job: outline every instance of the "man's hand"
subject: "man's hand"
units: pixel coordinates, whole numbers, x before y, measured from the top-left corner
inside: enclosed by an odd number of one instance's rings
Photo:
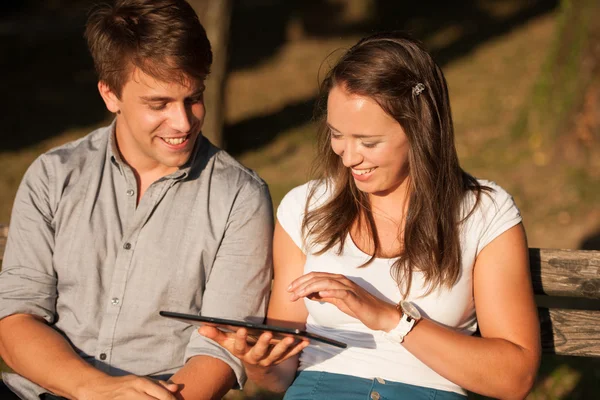
[[[149,400],[153,399],[166,400],[176,400],[175,394],[179,389],[178,384],[169,383],[162,381],[154,381],[147,378],[129,375],[128,376],[116,377],[107,376],[87,382],[79,391],[78,399],[85,400],[97,400],[112,399],[117,400],[121,399],[126,400]]]

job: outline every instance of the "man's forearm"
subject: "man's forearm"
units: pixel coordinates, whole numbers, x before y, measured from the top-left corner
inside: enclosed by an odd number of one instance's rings
[[[235,375],[230,367],[224,362],[213,357],[200,355],[191,358],[170,380],[175,383],[179,384],[181,389],[178,395],[180,399],[188,400],[199,399],[221,399],[233,386],[236,380]]]
[[[90,365],[78,356],[67,341],[57,332],[39,318],[31,315],[17,314],[0,320],[0,355],[9,367],[19,374],[47,389],[61,396],[69,398],[75,398],[79,387],[87,381],[106,375]]]

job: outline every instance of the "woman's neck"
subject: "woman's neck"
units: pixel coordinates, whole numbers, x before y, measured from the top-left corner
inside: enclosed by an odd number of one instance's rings
[[[377,216],[384,218],[390,219],[400,226],[403,226],[406,213],[408,209],[410,194],[410,180],[407,178],[397,187],[394,190],[384,194],[369,194],[369,200],[374,218],[377,220]]]
[[[373,238],[368,233],[368,220],[364,214],[353,226],[350,233],[355,244],[364,252],[368,254],[374,254],[378,257],[389,258],[398,256],[403,251],[403,243],[405,220],[409,203],[409,198],[408,185],[403,185],[392,192],[382,195],[369,195],[372,217],[376,228],[379,244],[379,248],[375,251]]]

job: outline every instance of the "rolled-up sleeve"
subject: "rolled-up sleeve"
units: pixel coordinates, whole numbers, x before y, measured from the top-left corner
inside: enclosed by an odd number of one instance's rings
[[[50,323],[54,323],[57,293],[56,287],[57,279],[52,265],[54,241],[54,232],[52,227],[51,170],[41,156],[29,167],[20,185],[14,202],[6,248],[0,278],[0,319],[10,315],[22,313],[40,316]]]
[[[242,187],[236,199],[227,223],[225,233],[207,281],[203,297],[201,314],[207,316],[263,322],[266,313],[272,277],[272,254],[273,212],[271,200],[266,184],[253,181]],[[191,337],[185,356],[186,361],[191,357],[202,354],[212,356],[226,362],[235,372],[239,386],[242,387],[246,379],[241,361],[212,341],[194,332]]]

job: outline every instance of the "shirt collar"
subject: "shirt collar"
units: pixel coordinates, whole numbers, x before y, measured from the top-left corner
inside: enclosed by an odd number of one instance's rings
[[[108,128],[107,127],[109,136],[107,150],[107,156],[110,160],[112,164],[117,167],[122,174],[122,165],[125,164],[122,159],[119,152],[117,147],[115,133],[116,135],[116,117],[111,123]]]
[[[179,170],[169,176],[171,176],[175,177],[182,179],[189,177],[190,172],[198,163],[202,157],[200,156],[203,151],[204,146],[207,144],[207,139],[200,133],[195,142],[193,151],[188,160]]]

